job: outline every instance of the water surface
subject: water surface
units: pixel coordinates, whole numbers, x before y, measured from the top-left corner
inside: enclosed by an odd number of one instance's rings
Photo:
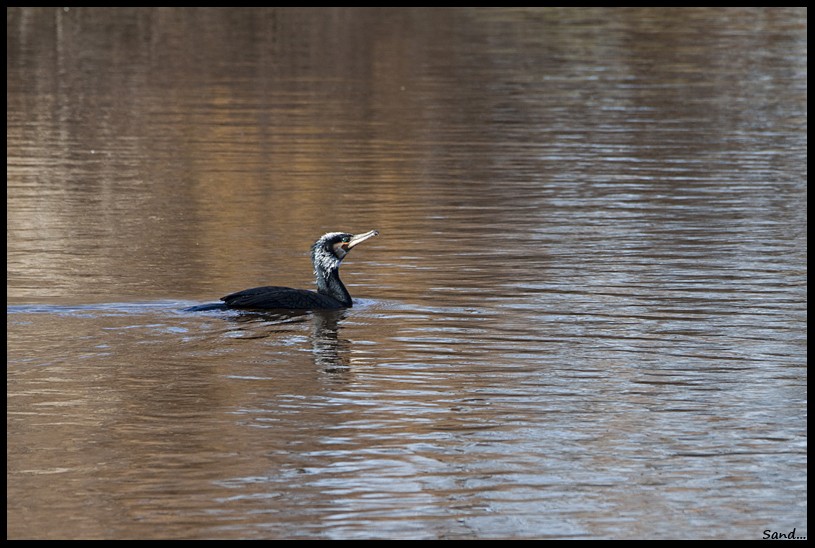
[[[138,9],[10,8],[7,13],[7,537],[12,538],[728,538],[757,539],[767,530],[806,536],[806,159],[806,9]],[[341,273],[357,304],[348,311],[292,314],[190,313],[182,309],[255,285],[312,286],[308,247],[324,231],[381,232],[352,252]]]

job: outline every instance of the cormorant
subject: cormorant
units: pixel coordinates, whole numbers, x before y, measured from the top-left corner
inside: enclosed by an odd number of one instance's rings
[[[248,289],[227,295],[221,298],[222,303],[197,306],[188,310],[239,309],[336,309],[352,307],[352,299],[339,277],[339,268],[342,261],[353,247],[379,234],[377,230],[372,230],[363,234],[356,235],[339,232],[326,233],[314,243],[311,249],[311,254],[317,286],[317,292],[278,286],[265,286]]]

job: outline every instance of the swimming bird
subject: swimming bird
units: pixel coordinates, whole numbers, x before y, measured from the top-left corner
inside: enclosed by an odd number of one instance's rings
[[[299,310],[322,309],[336,309],[352,307],[353,303],[350,295],[339,276],[339,268],[343,260],[352,249],[361,243],[379,234],[376,229],[365,233],[356,235],[342,232],[331,232],[323,235],[311,246],[311,255],[317,287],[317,292],[307,290],[276,286],[265,286],[248,289],[230,294],[221,298],[222,303],[218,303],[193,307],[187,310],[238,309],[284,309]]]

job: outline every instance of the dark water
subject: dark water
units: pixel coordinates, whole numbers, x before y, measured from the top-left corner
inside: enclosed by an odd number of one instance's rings
[[[765,530],[806,536],[807,9],[494,9],[476,10],[96,9],[10,8],[7,12],[7,536],[11,538],[763,538]],[[382,234],[354,251],[341,272],[357,304],[344,312],[266,315],[182,312],[184,307],[255,285],[312,286],[308,246],[323,232],[374,229]]]

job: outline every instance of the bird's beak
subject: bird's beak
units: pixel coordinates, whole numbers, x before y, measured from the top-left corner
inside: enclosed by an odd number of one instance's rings
[[[354,235],[345,247],[349,250],[361,243],[379,234],[377,230],[372,230],[363,234]]]

